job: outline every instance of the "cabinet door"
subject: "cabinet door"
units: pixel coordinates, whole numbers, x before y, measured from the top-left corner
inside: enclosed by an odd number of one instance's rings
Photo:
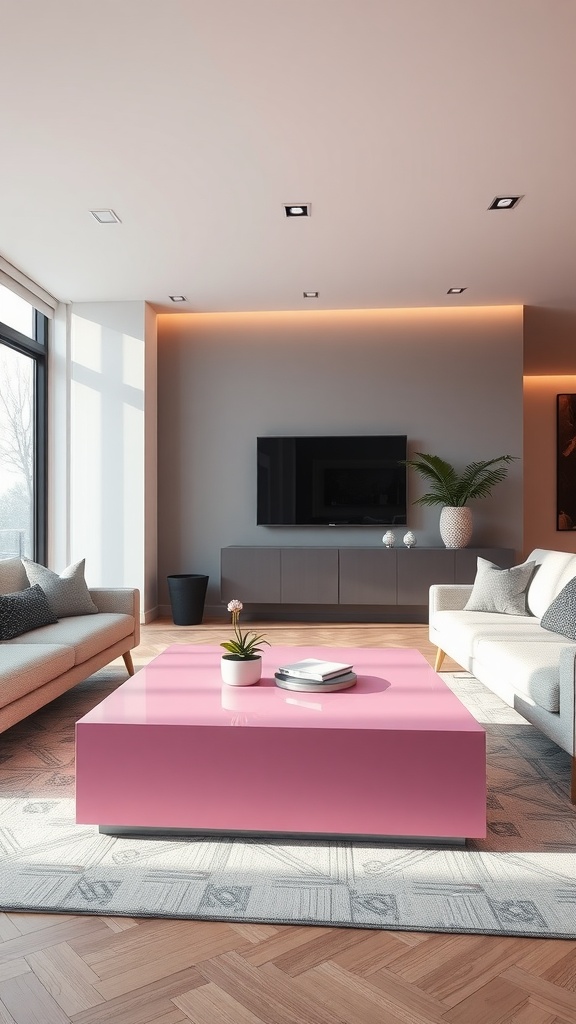
[[[361,605],[396,605],[396,550],[383,548],[341,548],[339,552],[340,572],[340,583],[339,600],[340,604]]]
[[[515,554],[513,549],[491,548],[463,548],[455,551],[455,582],[461,584],[470,584],[474,582],[477,568],[477,557],[479,556],[503,568],[509,568],[515,564]]]
[[[429,605],[429,589],[432,584],[454,584],[454,549],[420,549],[416,547],[411,549],[398,549],[398,605]]]
[[[338,548],[309,548],[289,548],[281,549],[281,603],[314,604],[338,604]]]
[[[279,603],[281,599],[280,574],[280,549],[264,547],[233,546],[221,549],[221,599],[226,602],[236,598],[245,603]]]

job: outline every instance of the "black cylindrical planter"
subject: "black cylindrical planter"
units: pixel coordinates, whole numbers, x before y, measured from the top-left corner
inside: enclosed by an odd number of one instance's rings
[[[196,574],[176,574],[167,576],[173,621],[178,625],[190,625],[202,623],[207,585],[209,579],[208,575]]]

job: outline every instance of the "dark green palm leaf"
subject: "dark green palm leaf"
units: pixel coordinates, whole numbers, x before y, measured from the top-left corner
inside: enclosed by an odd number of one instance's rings
[[[430,505],[458,505],[458,476],[454,468],[448,462],[437,456],[427,453],[417,452],[414,460],[406,460],[403,464],[416,470],[430,482],[431,486],[430,492],[415,500],[413,504]]]
[[[458,474],[450,464],[437,456],[418,452],[415,459],[407,460],[402,464],[414,469],[431,484],[430,491],[415,500],[413,504],[428,505],[465,506],[470,499],[488,497],[495,485],[506,478],[509,463],[515,461],[517,457],[505,455],[489,460],[473,462],[466,466],[462,474]]]

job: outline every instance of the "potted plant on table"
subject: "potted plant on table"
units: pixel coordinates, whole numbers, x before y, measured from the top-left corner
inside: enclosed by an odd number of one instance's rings
[[[261,677],[262,666],[261,659],[261,644],[270,644],[264,637],[253,632],[242,633],[239,627],[239,617],[244,605],[235,598],[228,603],[227,610],[231,613],[235,639],[219,644],[229,653],[222,655],[221,662],[221,673],[223,681],[231,685],[250,685],[258,682]]]
[[[427,453],[416,452],[414,459],[403,461],[404,465],[417,471],[431,484],[430,490],[418,498],[412,503],[426,506],[441,505],[442,509],[440,516],[440,533],[446,548],[462,548],[468,544],[472,535],[472,514],[467,502],[471,500],[486,497],[490,495],[494,486],[506,477],[509,463],[516,460],[516,456],[504,455],[489,460],[472,462],[460,473],[449,463],[438,456]]]

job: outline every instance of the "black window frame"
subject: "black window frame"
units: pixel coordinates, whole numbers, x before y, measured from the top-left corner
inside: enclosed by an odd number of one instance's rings
[[[34,338],[30,338],[0,321],[0,343],[33,359],[35,376],[34,439],[34,498],[33,521],[33,557],[35,561],[46,565],[47,555],[47,506],[48,488],[47,484],[48,464],[47,450],[48,424],[48,359],[49,319],[42,313],[34,308]]]

